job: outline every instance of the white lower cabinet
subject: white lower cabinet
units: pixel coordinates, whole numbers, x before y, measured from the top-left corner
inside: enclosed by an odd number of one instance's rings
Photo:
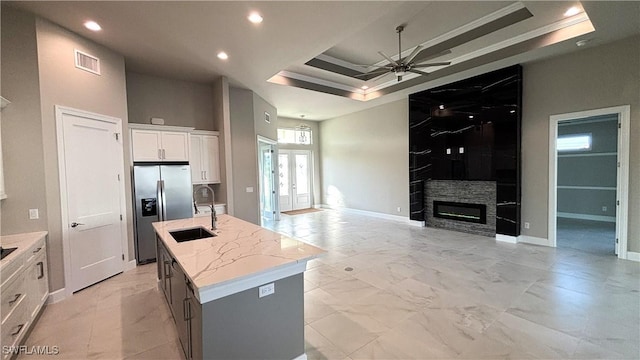
[[[41,236],[36,242],[31,244],[28,248],[2,265],[2,283],[0,287],[0,310],[2,319],[1,328],[2,359],[7,359],[14,355],[13,351],[24,340],[24,336],[35,321],[49,294],[45,236]],[[11,247],[4,244],[2,246]]]

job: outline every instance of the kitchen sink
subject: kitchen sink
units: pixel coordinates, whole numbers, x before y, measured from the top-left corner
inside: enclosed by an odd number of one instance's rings
[[[182,242],[195,240],[214,237],[216,236],[215,234],[210,232],[202,227],[197,227],[195,228],[191,228],[173,231],[169,231],[169,234],[178,242]]]

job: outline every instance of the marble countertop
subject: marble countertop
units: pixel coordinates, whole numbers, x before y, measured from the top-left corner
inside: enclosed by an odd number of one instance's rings
[[[0,271],[6,266],[34,245],[38,241],[45,237],[48,233],[45,231],[37,232],[25,233],[10,235],[0,236],[0,245],[4,248],[10,248],[17,247],[17,249],[0,261]]]
[[[203,303],[304,271],[306,267],[306,262],[325,253],[326,251],[298,240],[293,239],[245,221],[224,214],[218,215],[217,230],[213,231],[217,236],[212,238],[208,238],[177,243],[168,231],[202,226],[210,230],[210,217],[200,217],[153,223],[154,229],[196,288],[198,299]]]

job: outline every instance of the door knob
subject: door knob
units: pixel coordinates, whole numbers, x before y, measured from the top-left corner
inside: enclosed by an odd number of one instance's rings
[[[71,225],[72,228],[74,228],[80,225],[84,225],[85,224],[74,222],[72,222]]]

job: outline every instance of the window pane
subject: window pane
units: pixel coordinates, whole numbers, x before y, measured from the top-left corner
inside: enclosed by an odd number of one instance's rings
[[[591,134],[578,134],[574,135],[559,136],[557,140],[557,151],[586,151],[591,150],[592,140]]]
[[[279,184],[280,196],[289,196],[289,163],[288,165],[289,156],[285,154],[280,154],[278,158],[279,162]]]
[[[299,155],[295,155],[296,171],[296,192],[298,195],[303,194],[309,194],[309,182],[308,175],[309,171],[308,164],[308,155]]]
[[[310,145],[311,143],[312,134],[310,130],[281,129],[277,129],[278,138],[278,142],[285,144],[291,144]]]

